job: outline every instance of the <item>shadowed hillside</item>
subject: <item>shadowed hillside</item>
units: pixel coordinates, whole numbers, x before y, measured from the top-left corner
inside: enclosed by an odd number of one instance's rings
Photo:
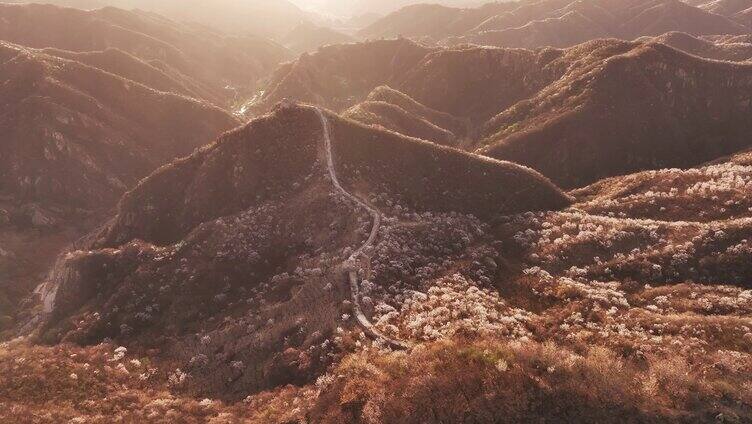
[[[3,135],[0,145],[0,222],[4,253],[0,259],[0,270],[7,278],[0,287],[0,298],[10,291],[15,302],[28,291],[48,269],[59,250],[96,224],[102,211],[110,208],[125,191],[162,164],[192,151],[238,123],[234,118],[218,108],[179,95],[157,91],[141,84],[60,56],[77,57],[67,52],[53,51],[55,55],[7,43],[0,43],[0,98],[0,131]],[[161,88],[171,88],[172,81],[127,55],[115,53],[122,63],[133,65],[130,69]],[[84,61],[97,61],[96,55],[86,55]],[[15,310],[15,305],[2,315],[6,316]]]
[[[398,79],[425,56],[431,49],[407,40],[399,39],[330,46],[324,47],[312,54],[305,54],[295,61],[283,65],[275,71],[266,87],[263,97],[251,108],[258,113],[263,113],[280,101],[286,98],[312,103],[340,111],[362,100],[376,87]]]
[[[568,58],[557,60],[562,55],[560,51],[533,51],[466,46],[450,49],[431,49],[405,39],[397,39],[326,47],[317,52],[280,67],[266,88],[264,96],[253,108],[257,112],[267,110],[274,102],[287,98],[314,103],[341,111],[364,100],[371,91],[381,85],[390,85],[427,107],[462,118],[484,121],[510,105],[530,96],[562,75],[566,69]],[[476,68],[479,72],[467,72]]]
[[[4,129],[2,181],[4,190],[31,201],[51,201],[89,206],[114,200],[126,189],[156,167],[174,158],[188,153],[215,137],[218,132],[236,125],[237,121],[221,110],[185,97],[157,91],[137,83],[80,63],[48,55],[40,51],[10,44],[2,44],[0,73],[6,82],[2,87],[4,101],[2,125]]]
[[[398,40],[356,44],[323,50],[282,67],[267,92],[267,99],[303,99],[318,104],[351,107],[345,114],[358,121],[432,141],[531,166],[568,188],[581,186],[602,178],[639,170],[675,166],[693,166],[748,146],[746,139],[749,92],[746,61],[752,51],[743,36],[707,37],[707,40],[680,33],[668,33],[658,37],[644,37],[633,43],[611,39],[591,41],[569,48],[532,50],[469,46],[425,50],[410,41]],[[406,45],[420,53],[401,63],[402,73],[344,73],[374,48],[395,59]],[[365,90],[386,82],[401,94],[380,90],[366,97]],[[723,59],[740,63],[723,63],[706,59]],[[255,105],[262,111],[266,102]]]
[[[443,145],[457,146],[464,137],[468,136],[469,123],[445,113],[431,109],[417,102],[405,94],[385,86],[379,86],[367,98],[365,102],[360,103],[344,112],[343,116],[368,125],[378,125],[387,129],[409,136],[431,141]]]
[[[732,153],[749,145],[748,132],[752,130],[749,116],[752,98],[752,69],[751,65],[711,61],[688,55],[659,43],[633,44],[628,51],[601,61],[593,61],[579,67],[529,100],[521,102],[489,121],[481,153],[525,164],[536,169],[564,186],[576,187],[607,177],[644,169],[691,166]]]

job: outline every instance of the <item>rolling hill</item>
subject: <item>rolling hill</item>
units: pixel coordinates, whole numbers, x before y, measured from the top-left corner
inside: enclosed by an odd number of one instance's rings
[[[344,286],[333,286],[339,275],[342,256],[370,230],[370,219],[358,206],[336,193],[324,161],[327,153],[321,119],[312,107],[284,106],[219,139],[216,143],[157,171],[121,199],[117,214],[106,227],[90,235],[88,246],[61,258],[44,293],[54,293],[41,337],[49,341],[58,340],[94,343],[108,336],[133,346],[174,350],[177,360],[198,365],[192,358],[207,349],[229,349],[225,360],[194,368],[199,378],[190,390],[237,398],[240,394],[270,388],[285,382],[304,382],[316,377],[330,361],[324,348],[316,345],[339,326],[345,295]],[[448,239],[448,251],[458,251],[479,235],[475,216],[485,219],[501,214],[565,207],[572,199],[532,170],[355,123],[326,111],[335,172],[345,188],[384,211],[384,232],[379,231],[374,249],[389,250],[402,230],[415,234],[412,240]],[[309,350],[323,356],[296,370],[279,353]],[[235,361],[259,364],[268,371],[232,376]],[[373,262],[373,268],[387,275],[395,270],[387,263]],[[194,338],[198,331],[214,341],[207,344]],[[425,245],[426,256],[442,252]],[[302,327],[303,331],[291,339],[286,336]],[[468,186],[479,187],[475,192],[462,189]],[[445,226],[456,229],[442,235]],[[415,258],[415,266],[428,259]]]
[[[4,134],[0,148],[0,212],[4,218],[1,227],[4,254],[0,260],[0,268],[5,277],[0,286],[0,299],[8,295],[4,316],[13,316],[20,298],[26,295],[46,272],[61,248],[92,228],[123,193],[159,166],[191,151],[213,139],[217,134],[240,124],[235,118],[218,108],[184,96],[163,92],[65,57],[81,58],[78,54],[29,48],[3,42],[0,46],[0,94],[0,132]],[[123,63],[133,65],[130,69],[161,88],[170,88],[173,81],[121,52],[111,52]],[[84,62],[97,62],[99,55],[85,55]]]
[[[263,96],[251,108],[257,113],[264,113],[283,99],[288,98],[316,104],[339,111],[351,106],[363,99],[376,87],[400,78],[412,67],[416,65],[431,49],[407,40],[385,40],[362,43],[327,46],[312,54],[305,54],[296,60],[280,66],[274,73],[265,87]]]
[[[221,107],[229,107],[242,98],[255,92],[258,81],[269,73],[281,62],[289,57],[289,52],[281,46],[265,39],[243,36],[230,36],[200,26],[175,22],[154,14],[141,11],[128,11],[111,7],[89,11],[38,4],[18,5],[0,4],[0,19],[14,25],[0,25],[0,39],[34,48],[54,48],[77,52],[95,52],[115,48],[136,57],[189,87],[194,94]]]
[[[359,125],[327,113],[337,165],[347,187],[386,214],[374,248],[361,302],[371,305],[372,322],[386,333],[421,346],[396,353],[360,335],[338,267],[350,247],[366,237],[371,223],[357,206],[337,195],[324,169],[320,121],[309,107],[285,106],[223,137],[219,142],[158,171],[125,197],[113,224],[92,237],[91,246],[66,256],[54,275],[62,284],[54,308],[63,320],[49,322],[44,337],[81,342],[85,345],[28,346],[21,342],[0,345],[0,369],[19,385],[0,391],[16,408],[0,412],[12,418],[45,410],[36,403],[14,396],[40,378],[58,388],[46,404],[63,405],[81,396],[98,401],[90,409],[60,408],[57,417],[88,416],[129,405],[139,405],[120,415],[137,420],[161,413],[183,421],[217,416],[254,422],[345,422],[378,416],[378,421],[461,421],[469,411],[494,421],[539,419],[615,423],[628,419],[671,421],[678,415],[695,422],[713,422],[719,414],[746,419],[747,373],[729,371],[751,367],[748,339],[752,299],[749,290],[750,212],[746,198],[751,179],[749,154],[740,153],[697,168],[654,171],[616,177],[573,192],[577,203],[565,209],[516,213],[483,220],[459,213],[422,212],[392,198],[408,178],[390,179],[390,188],[371,178],[391,171],[403,178],[438,167],[413,168],[441,150],[439,163],[454,156],[468,170],[477,157]],[[461,174],[459,184],[505,182],[513,174],[543,181],[522,168],[488,162],[487,173]],[[391,152],[379,172],[364,172],[374,157],[360,152],[365,148]],[[169,215],[163,187],[188,206],[179,216]],[[519,193],[512,203],[490,201],[479,205],[508,205],[529,197]],[[544,197],[558,204],[564,198],[546,189]],[[284,158],[286,167],[277,167],[268,158]],[[71,373],[88,384],[69,384]],[[118,343],[97,343],[108,336]],[[469,401],[487,396],[489,403]],[[351,408],[353,398],[364,408]]]
[[[565,187],[575,188],[603,178],[646,169],[693,166],[748,146],[745,140],[749,93],[746,76],[751,49],[741,36],[697,38],[685,33],[669,33],[656,37],[644,37],[632,43],[610,39],[587,42],[571,48],[528,50],[465,45],[452,48],[429,48],[403,39],[354,44],[323,50],[281,67],[266,94],[266,99],[255,106],[263,111],[268,101],[290,98],[333,107],[362,122],[443,144],[455,145],[478,153],[531,166]],[[368,75],[352,65],[365,63],[359,59],[377,49],[382,56],[394,59],[370,66]],[[465,122],[464,126],[434,121],[418,109],[426,109],[446,115],[444,119]],[[393,87],[400,95],[383,90],[368,97],[365,92],[383,83]],[[408,50],[407,60],[399,59]],[[703,103],[699,98],[715,99]],[[643,93],[635,100],[635,91]]]
[[[322,46],[347,43],[355,41],[355,39],[345,34],[330,28],[321,26],[308,22],[303,22],[283,37],[281,41],[284,45],[292,51],[297,53],[312,52]]]
[[[356,105],[344,112],[343,116],[368,125],[376,125],[409,136],[431,141],[437,144],[455,146],[459,145],[463,138],[469,137],[469,122],[456,118],[451,115],[428,108],[403,93],[386,86],[379,86],[372,92],[365,101]]]
[[[672,32],[656,37],[647,37],[639,39],[638,41],[648,41],[653,40],[694,55],[709,59],[733,61],[744,61],[752,58],[752,43],[747,43],[735,41],[731,42],[722,41],[718,42],[697,38],[685,33]]]
[[[696,7],[677,0],[655,0],[647,2],[636,0],[543,0],[532,2],[512,2],[492,3],[474,8],[452,8],[435,5],[418,5],[406,7],[383,18],[361,31],[361,35],[373,38],[403,36],[444,45],[458,45],[468,43],[504,47],[536,48],[545,47],[570,47],[590,40],[613,37],[630,40],[643,36],[654,36],[673,31],[685,32],[693,35],[746,34],[752,31],[738,14],[743,12],[742,5],[734,3],[726,6],[709,4]],[[718,14],[714,11],[729,10],[729,15]]]
[[[687,54],[658,43],[640,43],[617,55],[583,64],[530,99],[520,102],[489,121],[481,153],[531,166],[565,187],[581,186],[605,177],[623,174],[643,169],[658,169],[666,167],[689,167],[735,152],[748,146],[749,118],[752,95],[750,80],[752,69],[749,64],[711,61]]]
[[[215,0],[210,4],[197,0],[162,0],[158,1],[144,0],[48,0],[43,3],[80,9],[100,9],[104,7],[114,7],[134,11],[138,10],[156,13],[180,22],[194,22],[224,33],[271,38],[281,37],[301,22],[312,17],[287,0]],[[23,0],[9,0],[4,3],[35,3]]]

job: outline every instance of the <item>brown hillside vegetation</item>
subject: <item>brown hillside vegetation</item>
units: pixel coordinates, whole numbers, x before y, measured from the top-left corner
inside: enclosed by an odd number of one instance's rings
[[[730,42],[713,42],[709,40],[694,37],[685,33],[671,32],[657,37],[653,37],[652,40],[659,42],[694,55],[709,59],[735,61],[744,61],[752,58],[752,43],[745,43],[740,41]],[[646,37],[636,40],[644,42],[650,41],[651,37]]]
[[[196,86],[189,78],[183,78],[178,74],[170,75],[162,70],[134,56],[115,48],[109,48],[103,51],[83,52],[75,52],[51,48],[40,49],[45,54],[81,63],[119,76],[157,90],[195,98],[202,98],[201,88]]]
[[[752,7],[752,1],[748,0],[713,0],[706,3],[703,3],[697,6],[704,10],[720,15],[728,17],[732,17],[736,14],[742,11]]]
[[[399,39],[397,40],[384,40],[362,43],[327,46],[312,54],[304,54],[295,61],[282,65],[271,77],[263,96],[252,108],[257,113],[264,113],[283,99],[288,98],[319,105],[338,111],[348,108],[361,101],[376,87],[398,80],[432,50],[409,40]]]
[[[735,424],[752,423],[752,47],[752,0],[527,0],[523,1],[437,0],[435,5],[395,0],[49,0],[80,9],[20,2],[0,3],[0,423],[420,424]],[[390,12],[379,19],[355,14],[368,10]]]
[[[6,136],[3,141],[2,170],[3,191],[30,201],[48,201],[73,204],[85,207],[111,202],[150,171],[173,158],[186,154],[210,140],[220,132],[237,124],[236,120],[221,110],[188,98],[161,92],[81,63],[48,55],[40,51],[6,43],[0,48],[1,74],[5,83],[2,87],[4,104],[0,123]]]
[[[439,40],[449,36],[462,34],[472,29],[490,17],[510,11],[517,6],[517,2],[506,2],[494,3],[490,2],[478,8],[456,8],[433,4],[416,4],[405,7],[392,13],[361,30],[358,35],[365,38],[390,38],[398,36],[424,38]]]
[[[505,246],[500,252],[499,267],[491,272],[492,290],[475,284],[479,277],[466,274],[434,279],[425,295],[390,296],[379,323],[401,334],[437,342],[425,344],[407,354],[365,350],[345,359],[314,387],[292,390],[288,388],[252,398],[251,404],[272,419],[299,422],[304,416],[325,422],[508,422],[547,420],[554,422],[614,423],[629,422],[709,423],[719,421],[744,422],[752,418],[752,402],[745,373],[752,365],[748,341],[751,327],[748,255],[752,213],[745,198],[751,184],[748,154],[709,166],[685,171],[670,170],[631,175],[575,192],[583,201],[566,211],[518,215],[497,221],[490,233]],[[302,411],[293,414],[283,407],[284,402],[296,402]]]
[[[735,14],[733,17],[736,21],[748,27],[752,28],[752,7],[748,8]]]
[[[363,188],[356,191],[380,206],[389,216],[372,254],[372,270],[363,300],[373,304],[372,319],[384,332],[419,343],[408,352],[393,352],[363,338],[352,325],[336,271],[342,247],[356,243],[345,230],[369,225],[351,206],[330,196],[327,181],[310,165],[311,178],[293,179],[283,195],[262,196],[257,206],[198,225],[176,244],[153,245],[135,240],[113,249],[73,253],[66,261],[72,270],[60,295],[88,304],[74,318],[47,332],[49,338],[65,327],[66,340],[95,342],[108,335],[129,348],[116,352],[114,346],[31,348],[22,343],[0,345],[0,369],[17,384],[0,393],[0,401],[12,406],[0,414],[44,414],[45,406],[28,395],[43,381],[57,389],[45,405],[57,405],[55,419],[102,414],[168,414],[175,419],[241,419],[251,422],[506,422],[535,421],[601,423],[642,422],[695,423],[744,422],[752,419],[751,373],[752,295],[749,291],[752,211],[746,198],[752,179],[749,154],[741,154],[696,169],[656,171],[625,176],[573,192],[580,203],[563,210],[513,214],[483,221],[462,214],[416,213],[387,193],[368,196]],[[193,190],[211,183],[225,188],[231,175],[246,183],[245,170],[229,163],[264,163],[255,157],[302,139],[294,148],[306,158],[315,158],[316,118],[309,109],[291,108],[262,119],[149,178],[125,199],[119,215],[139,213],[138,222],[155,221],[150,212],[160,186],[186,180],[186,198],[198,198]],[[345,137],[336,148],[342,174],[355,162],[343,147],[360,130],[379,136],[371,142],[379,146],[389,134],[332,118],[333,142]],[[242,402],[201,401],[187,393],[246,400]],[[98,287],[90,301],[65,293]],[[143,348],[178,343],[179,354]],[[288,244],[283,257],[270,256],[278,243]],[[80,398],[100,400],[78,406]],[[147,240],[155,230],[140,230]],[[181,341],[155,339],[165,334]],[[304,206],[308,214],[289,213]],[[83,384],[71,384],[71,373]]]
[[[532,95],[547,85],[559,78],[566,68],[568,58],[562,58],[560,51],[543,50],[537,52],[519,49],[506,49],[471,46],[463,46],[457,48],[437,50],[428,55],[407,74],[396,88],[428,107],[460,117],[471,119],[476,123],[485,121],[510,106]],[[467,72],[472,68],[475,72]]]
[[[439,127],[424,119],[411,114],[399,106],[390,103],[379,101],[365,101],[345,111],[342,116],[364,124],[377,126],[409,136],[426,140],[442,145],[455,146],[458,141],[456,136],[448,130]]]
[[[506,47],[536,48],[541,47],[568,47],[598,38],[616,37],[629,40],[642,36],[658,35],[666,32],[679,31],[699,35],[730,34],[744,34],[752,31],[752,27],[746,26],[737,16],[744,8],[724,16],[713,12],[714,7],[709,4],[695,7],[677,0],[656,0],[647,2],[639,0],[542,0],[531,2],[506,2],[486,5],[472,9],[449,8],[436,5],[418,5],[404,8],[379,20],[361,32],[364,36],[377,37],[394,37],[398,35],[450,45],[469,43]],[[728,5],[729,12],[742,5]],[[724,7],[717,5],[719,10]]]
[[[278,196],[308,175],[315,164],[321,137],[320,125],[309,107],[297,107],[290,110],[283,109],[252,122],[245,127],[227,135],[213,146],[161,170],[122,199],[118,216],[103,235],[101,246],[113,247],[128,240],[138,239],[158,244],[175,243],[199,224],[222,216],[236,214],[261,200]],[[339,171],[344,182],[356,188],[386,189],[391,197],[404,197],[416,209],[442,211],[456,211],[483,216],[517,210],[531,210],[557,208],[567,204],[567,198],[555,186],[527,168],[497,161],[361,125],[331,116],[333,153],[337,156]],[[476,186],[481,183],[487,189],[469,192],[459,189],[470,181]],[[186,204],[181,214],[172,213],[172,204]],[[163,184],[173,187],[169,196],[151,194],[165,192]],[[524,196],[513,201],[509,186]],[[299,154],[282,154],[287,148]],[[293,141],[300,146],[295,147],[284,141]],[[493,176],[510,179],[494,181]],[[460,165],[470,161],[474,166]],[[143,208],[143,203],[149,203],[151,207]],[[391,178],[402,174],[404,178]]]
[[[749,183],[751,177],[749,155],[737,155],[728,160],[723,160],[711,165],[683,170],[677,169],[667,169],[645,172],[606,179],[574,192],[581,202],[578,207],[591,213],[637,219],[653,218],[664,220],[682,220],[708,222],[746,218],[752,211],[752,201],[745,195],[752,187]]]
[[[603,178],[641,170],[675,166],[690,167],[733,152],[748,145],[745,134],[748,129],[749,92],[746,61],[752,52],[744,36],[709,37],[702,39],[683,33],[668,33],[658,37],[645,37],[635,42],[597,40],[566,49],[529,50],[471,46],[433,49],[396,77],[374,73],[366,85],[355,72],[335,78],[333,69],[347,69],[377,45],[390,49],[389,57],[403,46],[421,47],[404,39],[347,45],[334,55],[326,49],[281,68],[266,97],[306,99],[314,103],[353,107],[344,113],[353,119],[441,144],[462,140],[458,147],[532,167],[566,187],[575,188]],[[358,86],[358,94],[380,81],[392,80],[391,86],[399,92],[377,89],[373,94],[346,96],[347,87]],[[716,62],[702,58],[732,60],[740,63]],[[450,121],[464,121],[464,129]],[[256,105],[263,111],[264,101]]]
[[[752,44],[752,34],[747,34],[745,35],[722,35],[708,36],[702,37],[708,40],[718,44],[734,44],[738,43],[745,44]]]
[[[109,8],[88,11],[37,4],[20,5],[0,4],[0,32],[0,39],[36,48],[55,48],[78,52],[102,51],[108,48],[116,48],[139,58],[178,81],[188,82],[192,92],[220,106],[227,106],[233,103],[238,95],[248,95],[256,90],[256,82],[289,56],[286,49],[270,41],[249,37],[231,37],[199,26],[178,23],[150,13]],[[110,69],[117,65],[109,64]]]
[[[365,102],[360,103],[344,112],[343,116],[368,125],[378,125],[390,130],[409,136],[431,141],[438,144],[454,146],[458,145],[463,137],[467,135],[469,123],[445,113],[431,109],[417,102],[405,94],[386,86],[379,86],[367,98]]]
[[[96,224],[98,214],[111,207],[124,192],[157,167],[200,146],[238,123],[234,118],[218,108],[185,97],[161,92],[78,62],[8,43],[0,43],[0,80],[5,81],[0,90],[0,131],[3,135],[0,150],[0,231],[2,235],[0,270],[4,277],[0,286],[0,304],[9,305],[0,316],[7,317],[14,314],[19,299],[45,274],[59,250]],[[126,56],[126,63],[135,64],[134,70],[145,69]],[[67,52],[54,51],[55,55],[75,57]],[[146,70],[145,77],[154,76]],[[155,79],[167,83],[171,80]]]
[[[457,118],[449,114],[432,109],[421,104],[402,92],[398,91],[387,86],[380,86],[370,93],[367,100],[372,101],[380,101],[396,105],[408,112],[416,115],[437,126],[448,130],[458,136],[462,136],[467,129],[467,123],[463,120]]]
[[[45,340],[95,343],[109,337],[134,347],[163,349],[195,373],[186,389],[231,398],[284,384],[310,382],[324,370],[340,349],[323,341],[341,326],[352,328],[354,324],[341,316],[348,313],[339,267],[344,254],[371,230],[368,215],[334,192],[325,167],[321,124],[312,108],[294,107],[279,110],[221,138],[217,143],[159,170],[122,199],[118,214],[85,250],[70,253],[57,265],[49,284],[60,284],[42,336]],[[441,252],[457,256],[480,235],[478,218],[504,213],[565,207],[571,199],[533,171],[358,124],[327,113],[331,126],[332,147],[340,180],[355,193],[389,210],[388,231],[378,236],[378,247],[388,256],[393,242],[408,236],[412,243],[446,242],[446,248],[427,244],[410,266],[419,267]],[[386,259],[372,265],[385,279],[398,269]],[[224,360],[203,362],[195,357],[217,349],[225,350]],[[257,366],[257,371],[237,374],[236,361]],[[480,188],[476,191],[463,190],[468,186]],[[178,212],[175,204],[185,205]]]
[[[450,43],[467,43],[518,48],[533,48],[542,46],[559,47],[567,47],[598,38],[608,38],[611,34],[606,23],[596,22],[575,9],[560,16],[531,21],[520,27],[481,32],[476,35],[457,38],[450,41]]]
[[[431,49],[405,39],[397,39],[326,47],[317,52],[280,67],[268,85],[262,100],[253,107],[257,111],[263,111],[284,98],[296,99],[341,111],[365,100],[369,93],[380,85],[388,85],[405,94],[426,107],[458,117],[482,122],[515,103],[532,95],[561,76],[571,61],[579,59],[571,56],[555,61],[562,55],[561,51],[546,50],[538,52],[523,50],[463,46],[450,49]]]
[[[279,38],[291,30],[302,21],[307,20],[312,17],[288,0],[246,0],[242,1],[230,0],[213,0],[209,2],[202,0],[101,0],[108,4],[123,8],[147,10],[178,20],[190,22],[198,22],[216,29],[239,34],[260,36],[270,38]]]
[[[748,134],[752,123],[749,119],[752,97],[752,66],[745,64],[711,61],[692,56],[658,43],[618,44],[630,47],[624,53],[577,67],[560,80],[540,92],[537,96],[519,103],[489,121],[481,153],[531,166],[565,187],[578,187],[604,177],[628,173],[636,170],[669,167],[688,167],[729,154],[749,145]]]
[[[677,0],[665,0],[646,2],[632,0],[573,2],[565,7],[558,9],[559,1],[552,2],[555,9],[546,10],[525,24],[508,26],[501,20],[497,23],[498,27],[491,29],[486,24],[486,30],[460,38],[453,42],[467,42],[508,47],[521,47],[532,48],[544,46],[567,47],[597,38],[617,37],[625,39],[632,39],[642,36],[657,35],[672,31],[688,32],[697,35],[726,34],[744,34],[752,30],[728,19],[688,5]]]

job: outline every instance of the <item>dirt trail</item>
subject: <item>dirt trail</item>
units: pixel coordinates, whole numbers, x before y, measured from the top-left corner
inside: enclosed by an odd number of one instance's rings
[[[362,311],[360,303],[359,287],[360,283],[358,260],[362,255],[367,261],[368,257],[363,252],[374,244],[381,225],[382,214],[376,209],[343,188],[336,173],[331,144],[330,125],[323,111],[317,107],[312,107],[320,119],[323,131],[324,147],[326,155],[328,171],[333,184],[340,193],[367,211],[373,218],[373,226],[369,237],[358,249],[353,252],[345,263],[345,268],[348,272],[350,288],[355,318],[363,330],[370,338],[381,341],[395,349],[406,349],[410,346],[403,342],[389,338],[376,329]],[[36,292],[40,295],[43,305],[42,315],[49,315],[54,309],[56,296],[62,279],[70,278],[70,270],[61,269],[60,265],[65,262],[58,261],[48,280],[37,288]],[[37,323],[42,316],[38,316],[32,323]]]
[[[356,250],[350,256],[346,262],[345,266],[348,271],[349,282],[355,318],[363,330],[370,338],[382,341],[394,349],[406,349],[410,346],[404,342],[392,339],[384,335],[377,329],[373,325],[363,312],[360,303],[359,286],[360,282],[357,261],[360,256],[368,258],[364,255],[365,250],[372,246],[378,234],[381,225],[382,213],[343,188],[337,176],[332,152],[330,128],[328,120],[322,110],[317,107],[313,107],[319,117],[322,125],[325,151],[326,155],[328,172],[335,188],[343,195],[367,211],[373,216],[373,226],[369,238]]]

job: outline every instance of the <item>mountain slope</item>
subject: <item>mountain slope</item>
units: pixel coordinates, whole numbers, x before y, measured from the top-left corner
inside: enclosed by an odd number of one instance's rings
[[[732,43],[724,42],[717,42],[717,43],[694,37],[685,33],[672,32],[656,37],[648,37],[642,38],[636,41],[643,41],[653,40],[694,55],[709,59],[735,61],[744,61],[752,58],[752,44],[737,42]]]
[[[106,228],[93,234],[87,248],[62,257],[44,292],[51,309],[42,334],[45,339],[91,343],[109,336],[131,346],[152,347],[159,343],[196,374],[190,390],[232,398],[288,382],[310,382],[331,362],[334,346],[320,344],[339,327],[355,325],[340,318],[347,310],[347,288],[340,283],[342,263],[367,236],[372,224],[369,214],[335,191],[327,166],[322,124],[314,108],[289,105],[222,137],[217,143],[159,170],[122,199],[117,214]],[[387,254],[407,231],[413,243],[446,240],[445,247],[424,246],[424,255],[459,252],[481,234],[477,218],[522,211],[565,207],[571,199],[535,172],[513,164],[496,161],[365,126],[325,113],[330,129],[334,171],[344,187],[385,214],[373,248]],[[201,364],[194,358],[217,348],[226,349],[225,359]],[[372,262],[372,270],[385,276],[398,270],[387,261]],[[236,373],[234,362],[257,364],[267,371]],[[312,355],[308,364],[292,365],[307,348]],[[429,258],[416,255],[412,266],[420,267]],[[477,191],[463,190],[468,186],[478,187]]]
[[[720,15],[727,17],[732,17],[736,14],[747,9],[752,8],[752,2],[748,0],[714,0],[698,5],[701,9]]]
[[[752,217],[747,196],[752,179],[749,153],[743,153],[692,169],[673,169],[622,176],[573,192],[578,203],[563,210],[518,213],[485,221],[457,213],[420,213],[385,194],[370,195],[369,176],[346,186],[385,214],[364,278],[360,300],[377,328],[393,337],[412,341],[416,348],[395,352],[364,337],[352,318],[352,303],[337,267],[366,236],[372,223],[366,213],[333,192],[321,157],[316,165],[296,157],[315,160],[317,114],[308,108],[286,107],[233,133],[216,144],[151,176],[124,201],[139,222],[160,220],[150,207],[166,186],[188,188],[175,198],[190,198],[191,208],[210,203],[212,188],[229,194],[255,182],[254,168],[229,164],[263,165],[258,187],[273,187],[257,200],[251,191],[235,205],[239,211],[198,225],[172,242],[157,246],[134,239],[112,249],[101,246],[68,255],[56,275],[64,283],[58,309],[73,301],[74,318],[52,323],[48,335],[93,345],[28,346],[21,341],[0,345],[0,369],[16,384],[0,388],[0,399],[15,407],[0,411],[13,418],[60,405],[56,418],[105,415],[122,407],[135,422],[159,414],[186,421],[215,417],[252,422],[460,422],[470,414],[492,420],[620,423],[630,419],[648,422],[717,422],[719,413],[743,422],[752,416],[749,406],[751,293],[749,289]],[[327,114],[336,151],[355,140],[352,151],[395,137]],[[29,399],[24,387],[55,387],[53,394]],[[304,177],[268,163],[267,154],[285,160]],[[349,175],[350,154],[336,154],[337,170]],[[97,400],[93,406],[66,406],[81,398]],[[399,136],[399,141],[385,147],[392,150],[415,142]],[[96,342],[114,334],[117,344]],[[70,294],[89,291],[89,301]],[[354,137],[362,129],[371,137]],[[420,150],[437,148],[420,142]]]
[[[530,99],[523,101],[488,122],[482,154],[530,165],[563,186],[576,187],[607,177],[644,169],[691,166],[729,154],[750,145],[747,137],[752,123],[748,118],[752,100],[751,65],[711,61],[688,55],[660,43],[633,44],[629,51],[601,60],[596,60],[578,68]]]
[[[48,55],[40,51],[5,43],[2,47],[2,73],[5,83],[2,88],[4,100],[2,125],[8,135],[3,144],[3,186],[5,190],[38,201],[75,202],[83,207],[118,198],[124,188],[132,185],[151,170],[174,157],[186,154],[211,139],[220,131],[231,127],[238,122],[221,110],[184,97],[156,91],[150,88],[77,62]]]
[[[320,47],[333,44],[341,44],[355,41],[354,38],[330,28],[318,26],[309,22],[303,22],[283,37],[281,41],[287,48],[297,53],[310,52],[314,51]]]
[[[248,37],[232,37],[194,25],[178,23],[151,13],[110,8],[87,11],[38,4],[20,5],[1,4],[0,9],[0,19],[14,24],[0,26],[0,39],[35,48],[55,48],[77,52],[91,52],[117,48],[134,56],[178,80],[191,82],[191,90],[219,106],[228,106],[233,103],[238,95],[246,95],[255,91],[256,83],[288,56],[286,49],[270,41]]]
[[[359,31],[359,35],[364,38],[389,38],[401,36],[408,37],[427,38],[433,40],[439,40],[449,36],[462,34],[471,29],[490,17],[512,10],[516,6],[516,2],[502,2],[500,3],[489,3],[477,8],[457,8],[444,6],[437,4],[416,4],[407,6],[390,14]]]
[[[158,1],[144,0],[49,0],[44,3],[81,9],[99,9],[105,7],[115,7],[130,10],[139,10],[157,13],[176,21],[195,22],[228,33],[274,38],[282,36],[304,20],[308,20],[310,16],[291,3],[285,0],[245,0],[241,1],[227,0],[214,0],[211,4],[197,0],[162,0]],[[4,3],[33,3],[25,0],[9,0]]]
[[[372,90],[381,85],[388,85],[400,91],[426,107],[464,119],[469,118],[479,122],[485,121],[505,108],[535,93],[562,75],[572,57],[564,56],[562,51],[549,50],[537,52],[533,51],[465,46],[454,48],[429,48],[405,39],[396,39],[327,47],[279,68],[268,85],[261,100],[252,106],[255,111],[262,112],[278,101],[289,98],[343,110],[363,101]],[[467,72],[474,68],[478,72]]]
[[[46,272],[61,249],[97,224],[103,211],[109,209],[122,194],[159,166],[206,143],[219,133],[239,124],[234,118],[220,109],[183,96],[162,92],[78,62],[47,54],[43,51],[0,42],[0,131],[3,135],[0,145],[0,228],[3,253],[0,258],[0,270],[5,277],[0,283],[0,298],[10,293],[12,308],[4,309],[3,316],[13,315],[20,297],[26,294]],[[58,55],[76,57],[78,55],[55,51]],[[145,70],[137,60],[134,70]],[[170,83],[169,78],[157,80]]]
[[[562,47],[567,47],[598,38],[608,38],[611,33],[604,28],[601,23],[597,23],[577,11],[571,11],[560,17],[532,21],[523,26],[503,30],[482,32],[469,38],[459,38],[456,42],[469,42],[484,45],[530,48],[541,46]]]
[[[403,38],[399,40],[383,40],[363,43],[327,46],[312,54],[305,54],[295,61],[280,66],[271,78],[261,99],[250,107],[258,113],[263,113],[282,100],[288,98],[316,104],[339,111],[353,105],[362,100],[376,87],[398,79],[432,50]]]
[[[461,138],[468,136],[469,122],[456,118],[451,115],[428,108],[403,93],[385,86],[379,86],[371,93],[364,102],[360,103],[344,112],[343,116],[368,125],[378,125],[405,135],[431,141],[438,144],[455,146],[459,143]]]

